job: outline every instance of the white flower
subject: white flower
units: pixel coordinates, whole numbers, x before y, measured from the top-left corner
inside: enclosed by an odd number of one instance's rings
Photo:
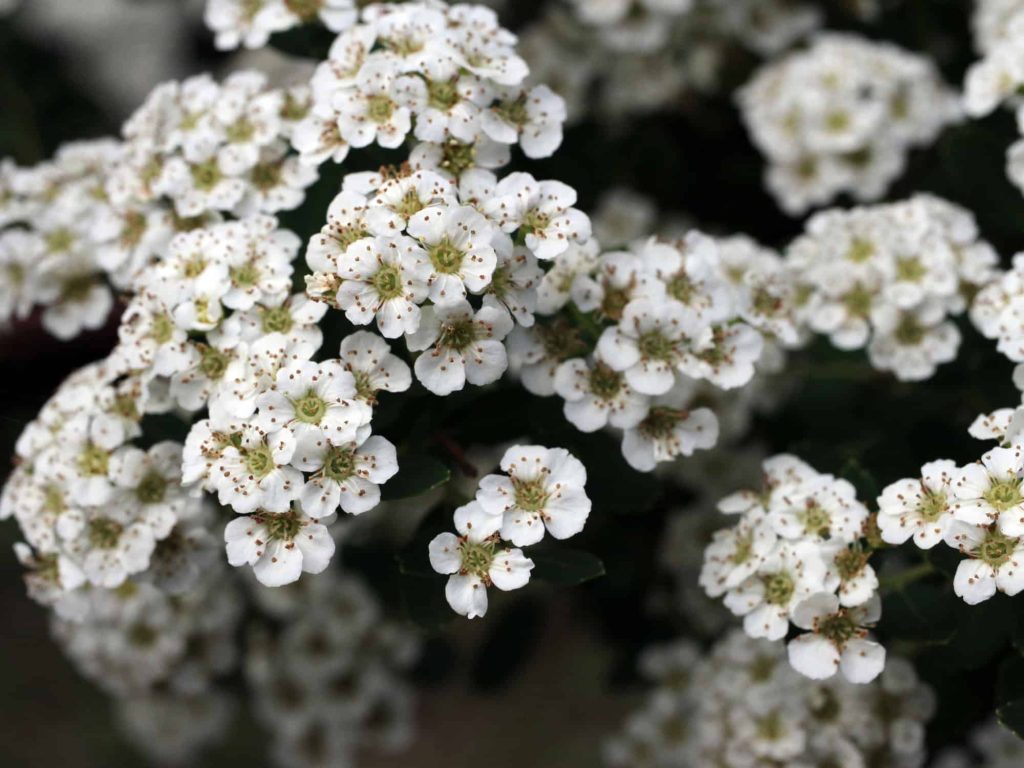
[[[507,144],[519,143],[525,155],[530,158],[550,157],[562,142],[562,126],[566,119],[566,108],[564,100],[545,85],[539,85],[527,92],[510,91],[494,106],[482,113],[481,128],[492,140]]]
[[[450,574],[445,591],[449,604],[456,612],[469,618],[483,617],[487,610],[487,587],[492,585],[504,591],[521,588],[528,582],[534,563],[523,555],[522,550],[502,547],[498,531],[501,526],[502,515],[487,514],[477,502],[471,502],[455,510],[454,519],[459,536],[449,533],[441,533],[428,544],[431,566],[439,573]]]
[[[299,497],[304,512],[311,517],[319,519],[335,513],[339,507],[348,514],[361,514],[375,507],[380,501],[380,486],[397,473],[399,468],[394,445],[382,437],[372,436],[361,443],[312,444],[298,447],[291,464],[304,472],[313,473],[304,486]]]
[[[295,452],[297,440],[287,428],[268,435],[253,425],[248,425],[229,444],[215,461],[214,479],[220,502],[231,507],[240,514],[248,514],[260,509],[273,513],[284,513],[300,493],[304,483],[302,474],[289,464]]]
[[[268,434],[286,427],[293,435],[299,455],[310,453],[324,444],[339,445],[361,441],[359,435],[369,424],[372,414],[371,406],[357,398],[355,378],[337,361],[330,360],[320,364],[310,361],[297,361],[280,369],[271,388],[257,397],[257,412],[255,423]]]
[[[393,83],[398,73],[394,64],[386,60],[376,59],[367,62],[361,67],[356,78],[354,89],[344,91],[336,97],[334,106],[338,111],[338,128],[342,137],[350,146],[358,148],[367,146],[375,141],[382,147],[395,148],[401,145],[411,127],[411,117],[409,108],[398,105],[393,92]]]
[[[396,393],[406,391],[411,385],[411,372],[408,366],[392,352],[386,341],[369,331],[358,331],[347,336],[342,340],[339,352],[340,362],[354,377],[357,396],[372,405],[376,402],[376,393],[381,390]]]
[[[407,231],[423,245],[423,251],[418,254],[420,261],[417,275],[429,286],[429,298],[437,305],[449,305],[465,300],[467,290],[479,294],[489,285],[497,263],[497,256],[491,241],[498,235],[493,225],[475,209],[469,206],[434,206],[422,210],[410,217]]]
[[[501,536],[519,547],[534,544],[543,539],[545,528],[555,539],[564,539],[579,533],[584,527],[591,508],[591,502],[584,489],[587,477],[584,465],[564,449],[530,445],[516,445],[507,449],[499,466],[508,475],[488,475],[481,480],[475,499],[486,513],[502,516]]]
[[[233,566],[250,565],[261,584],[270,587],[277,587],[297,581],[303,572],[317,574],[326,569],[335,551],[335,543],[327,528],[322,524],[293,509],[279,514],[260,512],[237,518],[228,523],[224,532],[228,562]]]
[[[417,379],[432,393],[443,396],[462,389],[467,382],[479,386],[491,383],[500,378],[507,368],[507,355],[501,340],[511,331],[513,323],[507,312],[493,307],[484,307],[475,313],[469,303],[464,300],[450,305],[425,307],[422,313],[420,329],[406,340],[410,351],[425,351],[417,357],[414,367]]]
[[[811,542],[791,543],[780,541],[760,565],[756,573],[728,592],[724,600],[725,604],[734,614],[744,617],[744,631],[751,637],[781,640],[787,632],[790,616],[797,605],[812,594],[823,590],[826,576],[826,567],[820,555],[819,547]]]
[[[622,442],[622,453],[627,462],[635,469],[642,472],[652,471],[658,463],[670,461],[679,456],[691,456],[695,450],[712,448],[717,442],[719,434],[718,420],[713,411],[707,408],[688,409],[680,407],[677,397],[671,393],[663,398],[657,398],[651,404],[647,414],[637,425],[625,431]]]
[[[716,598],[737,587],[754,574],[773,551],[778,538],[769,526],[765,525],[763,512],[743,518],[734,527],[721,529],[715,532],[710,543],[704,550],[704,557],[699,579],[700,585],[710,597]]]
[[[800,673],[812,679],[827,679],[839,671],[851,682],[861,684],[870,682],[882,672],[885,664],[885,649],[877,643],[867,639],[867,631],[862,627],[875,625],[881,614],[881,601],[876,597],[864,606],[853,608],[840,608],[838,597],[828,593],[817,593],[802,601],[793,611],[792,620],[799,627],[810,631],[795,638],[787,646],[790,663]]]
[[[1024,541],[1002,534],[996,526],[972,525],[956,520],[947,532],[946,542],[970,557],[960,563],[954,577],[954,592],[970,605],[975,605],[991,598],[997,590],[1011,596],[1019,594],[1024,588]]]
[[[513,173],[502,179],[495,188],[493,197],[484,206],[484,212],[508,234],[521,229],[526,247],[540,260],[551,260],[565,252],[573,241],[581,243],[589,238],[591,233],[590,220],[573,206],[578,198],[574,189],[558,181],[538,181],[526,173]]]
[[[614,370],[599,358],[588,361],[581,358],[574,358],[559,365],[556,371],[554,382],[555,391],[565,400],[564,412],[567,419],[583,432],[593,432],[608,425],[624,429],[635,427],[648,413],[649,398],[634,391],[625,380],[624,374]]]
[[[625,308],[620,322],[604,331],[598,343],[598,353],[614,370],[623,371],[630,386],[640,394],[659,395],[669,392],[676,380],[675,371],[694,348],[705,347],[711,338],[711,330],[698,315],[679,302],[671,299],[656,300],[641,298],[630,302]]]
[[[985,453],[979,462],[970,464],[960,469],[953,483],[954,500],[952,507],[954,517],[959,521],[973,525],[984,526],[998,522],[999,530],[1007,536],[1015,537],[1024,534],[1024,492],[1022,488],[1022,473],[1024,469],[1023,446],[1017,445],[1009,448],[996,447]]]
[[[337,258],[337,272],[342,282],[336,289],[335,302],[345,313],[350,322],[357,325],[368,325],[375,317],[381,334],[388,338],[397,338],[405,334],[415,333],[420,323],[420,305],[428,296],[428,282],[418,268],[423,252],[419,245],[408,236],[364,238],[349,246],[343,254]]]
[[[900,480],[886,487],[877,501],[879,512],[877,521],[882,539],[891,544],[902,544],[912,536],[916,545],[923,549],[930,549],[945,538],[954,518],[954,496],[952,484],[958,473],[955,463],[949,460],[937,460],[926,464],[921,468],[921,478]]]

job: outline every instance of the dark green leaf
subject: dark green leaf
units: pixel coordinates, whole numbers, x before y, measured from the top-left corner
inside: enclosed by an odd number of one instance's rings
[[[381,497],[383,501],[401,499],[419,495],[442,485],[450,479],[450,471],[446,465],[434,458],[424,455],[407,455],[399,458],[399,472],[383,486]]]
[[[578,550],[556,547],[528,550],[525,554],[536,564],[531,574],[533,578],[560,586],[576,586],[604,575],[605,571],[602,561],[590,553]]]
[[[445,595],[445,579],[435,574],[435,579],[409,575],[402,577],[400,589],[404,613],[413,622],[428,632],[437,632],[450,623],[456,615],[448,604]]]
[[[1000,706],[995,712],[1000,723],[1020,738],[1024,738],[1024,699],[1019,699]]]
[[[883,604],[883,616],[881,628],[888,638],[933,644],[941,644],[949,642],[956,630],[955,613],[957,600],[949,592],[946,586],[916,583],[885,596]]]
[[[272,35],[270,39],[270,45],[277,50],[290,55],[319,60],[326,59],[330,48],[336,36],[324,27],[317,25],[306,25]]]
[[[1000,594],[976,606],[961,605],[958,609],[958,628],[950,646],[958,653],[961,665],[966,669],[976,669],[991,661],[1007,644],[1013,631],[1014,613],[1009,598]]]

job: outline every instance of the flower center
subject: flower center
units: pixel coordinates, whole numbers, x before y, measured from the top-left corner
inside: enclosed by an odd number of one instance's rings
[[[99,517],[89,521],[88,534],[89,541],[92,547],[100,549],[111,549],[116,546],[123,530],[123,526],[117,522],[109,518],[103,517]]]
[[[512,479],[515,495],[515,503],[517,507],[525,511],[535,513],[542,511],[545,507],[550,495],[542,478],[531,480],[524,480]]]
[[[990,487],[983,495],[984,500],[993,508],[999,512],[1015,507],[1024,502],[1020,489],[1021,480],[1016,479],[1004,480],[994,483]]]
[[[462,539],[459,546],[461,561],[461,572],[465,574],[474,575],[489,583],[489,571],[494,558],[496,541],[495,537],[491,537],[482,542],[473,542],[467,539]]]
[[[816,622],[815,631],[823,637],[840,647],[862,633],[855,622],[847,615],[846,611],[841,611],[837,614],[825,617]]]
[[[469,347],[479,337],[476,325],[472,318],[467,317],[446,322],[442,324],[438,343],[440,347],[461,351]]]
[[[910,314],[904,314],[894,332],[894,336],[899,343],[905,346],[915,346],[921,343],[925,335],[925,328]]]
[[[208,192],[214,188],[222,180],[222,173],[215,159],[211,159],[201,163],[193,165],[190,168],[193,183],[198,190]]]
[[[213,380],[218,380],[223,376],[227,367],[229,360],[228,356],[224,353],[212,347],[204,345],[201,349],[201,356],[199,367],[206,378]]]
[[[257,517],[257,521],[262,523],[266,527],[270,540],[293,541],[303,527],[302,521],[293,510],[285,513],[277,514],[262,513]]]
[[[1018,539],[1008,537],[996,530],[989,530],[984,540],[974,554],[993,568],[998,568],[1010,560],[1018,543]]]
[[[874,293],[860,283],[842,296],[841,300],[849,315],[862,318],[867,317],[871,308]]]
[[[282,178],[282,165],[277,162],[258,163],[250,172],[250,182],[259,190],[265,192],[279,186]]]
[[[154,471],[149,471],[142,479],[136,489],[136,496],[139,501],[145,504],[152,504],[160,502],[164,499],[168,482],[163,476]]]
[[[321,10],[324,4],[324,0],[284,0],[284,5],[295,15],[304,22],[312,21]]]
[[[120,243],[123,248],[130,248],[136,246],[141,240],[147,229],[147,223],[145,215],[140,212],[134,211],[129,211],[124,217],[120,237]]]
[[[165,344],[172,339],[174,327],[172,320],[167,314],[162,313],[152,317],[151,330],[150,335],[157,344]]]
[[[799,520],[803,525],[805,534],[814,535],[824,538],[829,536],[831,524],[831,519],[828,512],[815,502],[808,502],[807,506],[799,515]]]
[[[940,518],[948,509],[948,504],[946,494],[941,492],[936,492],[926,491],[917,508],[917,512],[921,519],[929,523],[934,522]]]
[[[325,457],[323,468],[324,476],[339,483],[347,480],[355,474],[356,466],[356,455],[353,449],[338,447],[331,447]]]
[[[45,236],[45,240],[47,248],[51,253],[59,253],[68,251],[74,243],[74,236],[71,231],[65,228],[59,228],[49,233]]]
[[[440,111],[446,111],[457,104],[460,100],[456,85],[456,80],[437,81],[427,80],[428,105],[431,107]]]
[[[294,401],[293,404],[296,419],[301,422],[309,424],[319,424],[328,410],[328,404],[315,392],[311,390],[307,392],[304,396]]]
[[[259,268],[252,262],[248,262],[238,267],[230,269],[230,278],[235,285],[244,286],[253,286],[258,282],[260,275]]]
[[[385,301],[391,300],[399,297],[403,295],[403,288],[401,272],[398,267],[390,264],[383,264],[373,277],[371,282],[381,299]]]
[[[919,282],[928,272],[917,257],[904,258],[898,259],[896,265],[896,275],[898,280],[910,282]]]
[[[638,427],[641,433],[651,439],[657,440],[669,438],[678,424],[688,416],[687,411],[665,407],[654,407],[648,414]]]
[[[764,586],[764,598],[767,603],[773,605],[787,605],[791,599],[795,591],[795,585],[791,575],[783,571],[778,573],[766,575],[761,578]]]
[[[264,442],[244,452],[243,460],[246,467],[254,479],[261,479],[267,476],[274,470],[275,466],[274,458],[270,449]]]
[[[440,163],[441,167],[456,177],[460,176],[466,170],[474,166],[476,149],[474,144],[465,144],[451,138],[442,145],[442,158]]]
[[[672,340],[668,338],[658,330],[652,330],[642,333],[638,340],[638,348],[641,354],[644,358],[662,361],[669,361],[673,359],[675,350],[675,346]]]
[[[549,215],[536,209],[529,209],[523,218],[521,227],[525,232],[534,233],[545,230],[549,226],[551,219]]]
[[[526,105],[526,94],[524,93],[514,100],[501,102],[496,108],[497,114],[506,121],[516,126],[521,127],[527,123],[528,119],[528,115]]]
[[[869,559],[869,554],[860,550],[848,548],[839,552],[834,559],[834,563],[842,581],[848,581],[858,576],[863,570]]]
[[[750,531],[737,536],[734,545],[734,551],[729,560],[732,564],[737,565],[747,562],[753,554],[753,535]]]
[[[394,103],[387,95],[381,94],[377,94],[367,98],[367,114],[370,120],[378,124],[386,123],[392,117],[394,110]]]
[[[684,304],[689,304],[693,299],[697,289],[696,285],[690,278],[685,271],[681,270],[671,277],[666,286],[668,294]]]
[[[591,392],[598,397],[605,400],[611,400],[619,394],[622,388],[622,374],[613,370],[605,362],[597,362],[589,373],[588,384]]]
[[[461,268],[464,256],[463,252],[450,243],[446,236],[437,245],[430,248],[429,253],[431,261],[437,272],[444,274],[457,274]]]
[[[108,469],[109,457],[109,453],[101,448],[93,444],[89,444],[83,450],[78,459],[78,465],[82,474],[88,476],[106,476]]]
[[[287,333],[293,328],[293,319],[287,307],[282,306],[278,307],[263,309],[261,321],[262,328],[265,333]]]
[[[250,141],[255,134],[255,127],[248,119],[243,117],[227,128],[225,132],[225,137],[229,143],[242,143]]]

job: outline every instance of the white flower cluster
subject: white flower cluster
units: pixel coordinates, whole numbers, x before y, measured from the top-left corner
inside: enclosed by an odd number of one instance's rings
[[[356,753],[395,752],[407,746],[413,735],[414,696],[402,675],[419,657],[419,642],[413,633],[385,617],[378,601],[365,584],[354,577],[331,574],[281,590],[257,592],[266,611],[285,626],[274,636],[262,631],[250,634],[244,669],[256,718],[269,736],[272,762],[287,768],[317,768],[354,765]]]
[[[594,111],[616,118],[671,107],[692,91],[707,91],[719,87],[725,65],[737,44],[759,55],[771,55],[784,49],[821,25],[821,12],[811,4],[790,0],[569,0],[567,9],[551,7],[523,33],[522,50],[534,78],[550,83],[568,102],[571,119],[579,119]]]
[[[269,89],[266,76],[256,71],[238,71],[219,84],[207,74],[159,85],[123,126],[124,158],[111,175],[107,190],[116,208],[132,211],[169,200],[177,218],[199,220],[190,223],[193,229],[226,212],[238,217],[295,209],[305,198],[304,190],[317,179],[316,171],[300,163],[288,145],[298,123],[309,112],[309,93],[305,86],[288,89]]]
[[[106,195],[105,184],[110,168],[122,152],[115,141],[91,141],[66,144],[52,160],[30,168],[19,168],[9,161],[0,161],[0,327],[27,317],[37,307],[43,307],[41,319],[45,330],[64,341],[86,330],[94,330],[105,324],[114,304],[109,282],[124,288],[139,265],[133,254],[151,252],[164,238],[168,222],[153,216],[150,229],[142,219],[135,229],[122,226]]]
[[[816,37],[809,48],[765,65],[737,95],[750,136],[770,163],[765,177],[768,188],[787,212],[797,214],[828,202],[843,192],[863,202],[879,198],[904,168],[909,149],[932,142],[945,125],[958,118],[959,109],[955,95],[943,84],[933,64],[926,58],[888,44],[872,42],[852,35],[826,34]]]
[[[787,263],[801,299],[798,315],[811,330],[827,335],[840,350],[866,347],[873,367],[893,372],[900,380],[924,380],[933,375],[938,365],[955,359],[961,336],[951,317],[964,311],[973,292],[997,275],[998,256],[988,244],[978,239],[978,229],[970,212],[933,196],[918,195],[904,202],[818,213],[808,221],[805,234],[794,241],[787,250]]]
[[[466,384],[483,385],[498,381],[509,365],[503,341],[516,326],[532,327],[544,272],[537,261],[553,263],[552,270],[589,242],[590,222],[576,207],[576,192],[558,181],[538,181],[526,173],[513,173],[498,181],[493,173],[480,169],[464,171],[458,183],[435,171],[404,168],[391,173],[350,174],[328,210],[326,226],[310,242],[306,257],[313,274],[307,277],[308,295],[345,311],[347,319],[355,325],[373,324],[386,339],[404,337],[409,351],[419,353],[414,366],[417,379],[432,393],[443,396],[462,389]]]
[[[1011,268],[989,280],[975,296],[970,309],[970,317],[975,327],[987,338],[997,340],[997,350],[1015,363],[1024,363],[1024,254],[1016,254],[1013,259]]]
[[[882,540],[892,544],[902,544],[911,539],[917,547],[927,550],[942,542],[967,556],[959,564],[953,582],[954,592],[971,606],[983,602],[1000,592],[1013,596],[1024,590],[1024,406],[980,415],[970,427],[969,434],[981,440],[997,440],[998,445],[984,453],[978,461],[959,467],[952,460],[936,460],[923,465],[920,477],[900,480],[886,487],[878,500],[878,526]]]
[[[480,6],[430,2],[372,5],[362,11],[361,22],[340,33],[311,81],[312,105],[309,116],[297,127],[293,141],[306,163],[318,164],[329,158],[341,163],[350,149],[376,143],[385,148],[398,148],[410,133],[418,142],[409,159],[415,166],[441,169],[457,176],[468,167],[496,168],[508,163],[510,146],[518,143],[527,157],[549,157],[561,142],[565,110],[564,101],[546,86],[524,87],[528,66],[516,52],[517,37],[499,25],[495,12]]]
[[[519,547],[537,544],[547,533],[559,540],[570,538],[583,530],[591,509],[591,502],[585,492],[586,470],[581,462],[564,449],[530,445],[514,445],[505,452],[499,465],[504,474],[491,474],[482,478],[474,500],[454,511],[454,522],[458,534],[441,533],[429,543],[429,561],[436,572],[449,575],[445,592],[451,608],[468,619],[485,616],[488,604],[486,588],[492,585],[505,592],[527,585],[534,564]]]
[[[512,364],[527,390],[541,396],[559,395],[565,401],[565,417],[584,433],[610,427],[623,431],[622,453],[633,468],[650,472],[656,465],[715,445],[720,427],[713,411],[692,405],[709,389],[733,390],[749,383],[767,345],[797,345],[800,335],[794,318],[795,298],[780,257],[743,237],[716,241],[695,231],[682,240],[669,243],[652,238],[634,243],[629,250],[600,253],[589,247],[569,248],[538,283],[537,311],[558,316],[513,331],[508,342]],[[566,321],[565,314],[582,319],[579,325]]]
[[[812,679],[827,679],[840,670],[849,681],[863,684],[876,678],[885,665],[885,648],[868,638],[868,629],[878,621],[881,611],[877,576],[869,562],[871,550],[864,540],[869,513],[848,481],[819,473],[796,457],[783,454],[764,461],[764,484],[761,491],[741,491],[719,501],[719,511],[740,517],[734,526],[717,531],[705,552],[699,583],[711,598],[720,598],[735,615],[743,617],[743,630],[751,637],[776,641],[785,639],[791,624],[805,631],[787,644],[792,668]]]
[[[19,557],[30,570],[27,578],[31,595],[65,615],[76,615],[84,586],[115,589],[139,573],[176,593],[190,590],[209,560],[211,542],[205,529],[208,514],[201,499],[190,497],[182,486],[181,467],[182,445],[167,440],[143,450],[132,443],[140,434],[142,414],[165,411],[169,403],[150,391],[142,379],[124,374],[109,361],[83,369],[69,377],[20,436],[15,448],[18,462],[0,497],[0,518],[15,517],[28,544],[18,546]]]
[[[945,749],[932,764],[932,768],[1014,768],[1024,762],[1024,746],[1017,735],[999,723],[993,720],[978,727],[968,736],[972,751],[958,748]],[[979,759],[974,759],[975,754]]]
[[[642,708],[630,716],[622,732],[605,744],[605,763],[613,768],[661,768],[779,766],[790,768],[879,765],[913,768],[925,763],[925,725],[936,709],[933,691],[918,680],[912,666],[902,659],[893,659],[879,678],[869,685],[854,685],[840,679],[814,682],[793,673],[784,662],[782,647],[735,632],[724,637],[703,657],[697,646],[687,641],[647,650],[641,658],[641,672],[655,685]]]
[[[974,118],[991,113],[1004,101],[1016,102],[1016,96],[1020,87],[1024,82],[1024,68],[1021,64],[1021,53],[1024,48],[1024,4],[1018,0],[975,0],[972,24],[976,48],[983,58],[971,66],[965,78],[963,100],[965,111]]]
[[[215,34],[216,48],[227,50],[243,46],[250,49],[264,47],[272,34],[285,31],[304,24],[319,22],[330,31],[340,32],[354,25],[358,17],[358,9],[362,4],[354,0],[207,0],[205,19],[207,25]]]

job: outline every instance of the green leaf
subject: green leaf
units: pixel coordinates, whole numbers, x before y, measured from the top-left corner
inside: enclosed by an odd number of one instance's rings
[[[412,497],[434,489],[446,483],[452,474],[446,465],[430,456],[415,454],[401,457],[399,461],[399,472],[382,487],[381,499],[387,501]]]
[[[956,632],[955,611],[958,603],[945,586],[916,583],[885,596],[883,602],[883,619],[881,627],[888,638],[940,645],[949,642]]]
[[[401,598],[404,612],[409,619],[427,632],[438,632],[450,623],[456,615],[447,602],[445,595],[445,580],[435,574],[435,578],[425,578],[417,576],[403,576],[400,585]]]
[[[956,651],[962,667],[966,669],[976,669],[988,663],[1003,649],[1010,639],[1014,623],[1014,614],[1009,598],[1000,594],[976,606],[961,605],[958,611],[958,627],[950,647]]]
[[[1024,699],[1020,699],[1010,702],[999,707],[996,711],[997,718],[1001,724],[1020,738],[1024,738]]]
[[[600,577],[605,574],[604,564],[600,559],[588,552],[557,547],[540,549],[528,549],[525,554],[536,564],[531,574],[533,578],[560,586],[575,586]]]
[[[309,24],[272,35],[269,42],[270,46],[284,53],[295,56],[314,59],[319,61],[327,58],[331,46],[336,36],[328,30],[322,26]]]

